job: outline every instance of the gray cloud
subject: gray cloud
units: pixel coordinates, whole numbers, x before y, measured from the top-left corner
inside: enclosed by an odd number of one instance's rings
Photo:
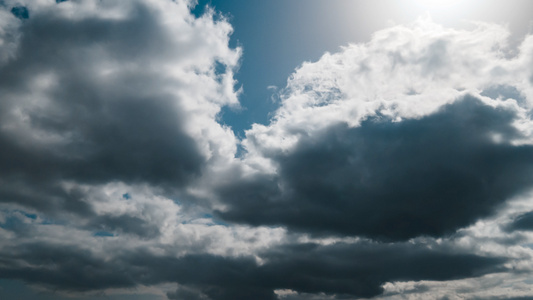
[[[12,95],[4,101],[2,114],[6,120],[11,119],[8,115],[18,108],[26,115],[30,126],[50,135],[56,135],[67,138],[62,144],[46,149],[21,142],[19,136],[3,132],[2,141],[1,167],[4,179],[12,177],[39,181],[65,179],[86,182],[106,182],[110,180],[120,180],[128,182],[143,181],[156,184],[182,185],[189,177],[199,174],[205,159],[198,152],[194,140],[184,132],[182,123],[184,118],[175,103],[181,101],[159,90],[164,89],[165,76],[156,70],[140,72],[149,63],[148,59],[157,53],[157,48],[168,49],[163,28],[154,15],[144,5],[136,4],[132,15],[123,20],[104,20],[93,18],[77,21],[42,15],[34,16],[24,24],[17,57],[3,66],[0,81],[0,92],[4,95]],[[48,104],[34,106],[18,104],[28,87],[28,79],[38,74],[49,75],[56,79],[58,84],[40,95],[45,102],[48,97]],[[111,62],[115,64],[132,64],[131,70],[125,68],[110,78],[102,78],[97,68]]]
[[[66,290],[72,290],[83,291],[97,289],[103,289],[109,287],[130,287],[135,285],[135,279],[124,270],[115,269],[113,265],[107,263],[101,258],[96,256],[89,251],[78,248],[56,245],[35,244],[29,244],[19,245],[14,249],[4,249],[1,259],[2,265],[2,278],[22,279],[27,282],[39,283],[46,286],[55,287],[60,287]]]
[[[174,28],[165,23],[165,16],[155,4],[138,1],[123,3],[115,1],[93,7],[77,2],[45,6],[30,2],[23,10],[31,14],[22,21],[13,20],[16,54],[0,63],[0,121],[2,128],[0,132],[0,202],[15,203],[54,215],[66,211],[91,217],[91,209],[87,202],[89,196],[80,185],[99,185],[117,182],[132,184],[145,184],[165,190],[171,195],[202,174],[210,157],[201,144],[206,137],[199,137],[193,134],[191,118],[208,118],[196,130],[223,130],[215,120],[216,109],[223,105],[210,102],[215,98],[221,103],[234,94],[232,89],[221,93],[223,76],[231,76],[232,57],[238,54],[227,47],[228,31],[220,21],[220,28],[214,27],[211,37],[198,35],[212,19],[205,18],[206,22],[196,26],[186,20],[190,17],[186,2],[162,2],[181,21]],[[205,112],[198,108],[191,114],[189,106],[196,102],[205,104]],[[187,38],[176,37],[176,30],[191,35]],[[20,17],[21,7],[12,7],[13,13]],[[193,84],[204,84],[204,89],[199,93]],[[225,71],[215,70],[217,64],[224,66]],[[93,13],[91,9],[111,14]]]
[[[199,291],[191,288],[184,287],[180,287],[175,291],[167,293],[167,295],[168,299],[179,300],[204,300],[209,298],[206,295]]]
[[[518,118],[512,109],[490,106],[473,97],[468,96],[463,100],[445,106],[435,113],[418,119],[406,119],[397,123],[385,116],[370,117],[358,127],[351,128],[345,124],[331,125],[315,136],[302,138],[291,152],[273,155],[272,159],[280,167],[277,175],[243,179],[221,189],[220,193],[230,209],[219,213],[224,219],[257,225],[264,224],[286,226],[291,229],[317,234],[360,235],[378,239],[393,240],[407,239],[422,235],[443,236],[492,214],[506,200],[530,188],[533,168],[533,147],[528,145],[516,146],[509,142],[522,137],[512,123]]]
[[[274,251],[266,256],[269,263],[263,266],[267,273],[274,272],[280,285],[298,292],[336,294],[340,297],[345,296],[369,297],[378,295],[382,293],[381,285],[387,281],[428,280],[446,280],[479,276],[488,272],[503,270],[499,264],[503,263],[506,259],[483,257],[470,254],[456,253],[450,249],[429,248],[423,245],[364,243],[354,245],[339,243],[328,246],[321,246],[310,244],[303,244],[290,246]]]
[[[327,246],[315,244],[294,244],[264,251],[260,255],[265,262],[259,266],[252,257],[229,258],[204,254],[191,254],[181,257],[155,255],[149,251],[141,249],[125,251],[111,259],[102,257],[90,251],[75,247],[33,243],[22,244],[12,248],[4,249],[1,261],[0,273],[3,278],[21,279],[27,282],[65,290],[80,291],[120,287],[132,287],[139,284],[149,285],[167,282],[177,282],[184,287],[168,294],[170,299],[211,299],[216,300],[243,299],[277,299],[274,289],[289,289],[297,292],[315,294],[322,293],[334,296],[340,299],[344,297],[371,297],[382,293],[381,285],[392,280],[418,280],[422,279],[445,280],[479,276],[487,273],[502,271],[506,259],[495,257],[484,257],[438,248],[431,249],[426,246],[409,244],[385,244],[361,242],[354,244],[339,243]]]

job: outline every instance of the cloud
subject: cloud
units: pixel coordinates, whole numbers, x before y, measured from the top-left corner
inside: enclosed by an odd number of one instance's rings
[[[531,251],[519,245],[528,238],[507,239],[506,248],[478,232],[499,226],[481,224],[512,198],[530,189],[532,151],[529,114],[531,103],[530,37],[525,40],[517,57],[506,57],[506,31],[498,25],[479,24],[471,32],[445,29],[427,20],[378,32],[368,44],[351,45],[298,68],[278,95],[281,106],[269,125],[253,125],[242,144],[248,153],[236,159],[238,141],[231,130],[217,122],[222,106],[239,106],[233,73],[238,68],[241,50],[227,46],[232,28],[225,18],[208,9],[206,14],[196,17],[189,12],[195,1],[4,1],[0,8],[0,194],[0,277],[80,297],[102,292],[160,288],[159,295],[171,299],[338,299],[392,294],[410,281],[425,281],[413,294],[436,290],[440,281],[482,279],[495,273],[531,272]]]
[[[476,276],[504,270],[505,257],[485,257],[459,252],[433,245],[433,249],[426,246],[405,243],[391,245],[363,242],[351,244],[339,243],[330,245],[306,244],[290,244],[277,248],[260,251],[261,265],[252,257],[226,257],[207,254],[189,254],[179,257],[172,255],[158,255],[147,249],[122,249],[120,254],[103,254],[76,246],[62,246],[31,242],[4,249],[1,270],[2,277],[20,279],[54,288],[77,291],[159,284],[166,282],[178,282],[181,286],[177,291],[168,293],[170,299],[180,296],[195,299],[225,300],[230,299],[278,299],[274,291],[283,289],[312,294],[323,293],[337,297],[368,297],[378,295],[383,291],[381,284],[393,280],[417,280],[422,279],[445,280]]]
[[[184,287],[180,287],[175,291],[167,293],[168,300],[169,299],[182,300],[201,300],[208,299],[208,297],[199,291],[191,288]]]
[[[452,233],[490,215],[507,200],[531,187],[531,174],[533,170],[533,147],[528,145],[514,146],[510,141],[523,137],[513,125],[517,118],[515,111],[499,107],[492,107],[471,96],[445,106],[435,113],[418,119],[406,119],[401,122],[394,122],[389,117],[378,116],[362,121],[359,127],[351,127],[344,123],[334,124],[311,136],[301,137],[292,150],[271,157],[278,165],[277,174],[269,182],[258,176],[225,188],[221,193],[227,203],[232,203],[229,211],[220,213],[224,218],[254,224],[285,225],[292,229],[322,234],[359,235],[380,239],[402,240],[422,235],[439,236]],[[501,136],[503,140],[495,141],[495,136]]]
[[[282,96],[282,104],[269,125],[254,125],[247,133],[243,144],[247,150],[239,180],[219,185],[217,190],[221,204],[218,214],[227,220],[255,225],[276,225],[311,234],[363,236],[381,240],[405,240],[419,236],[443,237],[492,215],[508,200],[530,189],[532,167],[531,124],[528,114],[531,84],[523,79],[528,73],[519,62],[530,61],[529,36],[522,46],[523,53],[510,59],[504,56],[507,33],[500,26],[480,24],[473,31],[459,31],[443,28],[427,20],[422,19],[410,26],[398,26],[376,33],[369,43],[349,46],[334,54],[326,54],[317,62],[304,64],[291,76]]]
[[[229,49],[228,42],[231,26],[223,20],[215,21],[212,12],[198,18],[191,17],[187,1],[141,1],[96,3],[69,1],[61,3],[28,2],[24,9],[30,16],[21,20],[12,15],[2,31],[7,42],[2,44],[2,52],[14,51],[0,63],[0,96],[3,100],[1,106],[0,201],[15,203],[54,213],[65,211],[81,214],[90,214],[81,185],[99,185],[114,182],[149,185],[171,191],[183,187],[203,173],[207,165],[217,160],[233,156],[235,145],[233,133],[216,122],[216,115],[223,105],[235,105],[237,101],[232,76],[240,55],[239,49]]]
[[[448,249],[429,248],[421,245],[398,244],[388,245],[364,243],[348,244],[341,243],[325,246],[317,246],[313,244],[290,246],[267,256],[270,263],[264,266],[269,271],[273,270],[285,275],[277,275],[280,281],[286,280],[291,283],[286,288],[301,292],[335,294],[339,297],[346,296],[368,297],[379,295],[382,291],[381,285],[387,281],[412,279],[417,280],[422,279],[447,280],[455,278],[478,276],[486,272],[495,272],[504,260],[500,258],[479,257],[474,255],[457,253]]]
[[[393,300],[400,299],[478,299],[489,299],[493,300],[500,299],[531,299],[531,284],[521,275],[500,273],[487,275],[478,278],[447,281],[448,282],[428,281],[393,283],[389,283],[384,286],[385,290],[384,294],[376,299],[389,299]]]

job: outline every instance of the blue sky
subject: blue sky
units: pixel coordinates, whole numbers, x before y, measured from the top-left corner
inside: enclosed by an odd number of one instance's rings
[[[209,0],[106,0],[0,0],[0,299],[228,300],[419,299],[528,299],[533,297],[533,199],[533,2],[525,0],[502,1],[496,0],[378,0],[374,1],[320,0],[223,1]]]

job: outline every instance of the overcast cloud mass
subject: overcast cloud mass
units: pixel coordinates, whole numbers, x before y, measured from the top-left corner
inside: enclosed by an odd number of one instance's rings
[[[190,12],[197,3],[183,0],[82,1],[0,0],[0,298],[37,294],[44,299],[156,299],[205,300],[256,299],[283,300],[340,299],[528,299],[533,296],[533,203],[531,199],[533,183],[533,36],[527,35],[517,47],[510,45],[506,26],[475,22],[468,30],[447,28],[427,18],[377,31],[366,43],[345,45],[337,53],[325,53],[318,61],[301,63],[278,92],[279,106],[268,124],[255,124],[239,138],[223,120],[223,108],[237,109],[244,88],[234,79],[247,48],[230,46],[231,20],[209,8],[199,16]]]

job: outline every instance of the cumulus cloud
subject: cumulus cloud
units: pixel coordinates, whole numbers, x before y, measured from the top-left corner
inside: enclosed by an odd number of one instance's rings
[[[445,236],[493,214],[508,200],[531,188],[532,165],[531,124],[529,117],[531,85],[528,79],[529,72],[522,63],[531,60],[530,37],[526,38],[517,57],[506,57],[506,32],[501,26],[478,24],[471,32],[443,28],[424,18],[409,26],[399,26],[376,33],[370,43],[346,46],[337,54],[326,54],[316,63],[304,63],[291,77],[282,95],[282,104],[269,125],[256,125],[248,131],[244,143],[249,154],[244,158],[240,180],[220,186],[218,191],[222,204],[219,215],[229,220],[256,225],[264,224],[286,226],[291,229],[315,234],[360,235],[382,240],[404,240],[420,236]]]
[[[141,183],[168,189],[180,187],[201,175],[207,164],[222,157],[232,156],[235,146],[233,134],[214,120],[222,105],[237,104],[237,94],[233,88],[232,73],[238,62],[239,49],[229,49],[228,42],[231,26],[223,20],[215,21],[210,13],[197,19],[189,14],[189,2],[155,1],[112,2],[98,3],[69,1],[57,4],[30,1],[27,7],[32,17],[18,20],[14,14],[8,17],[13,25],[3,31],[5,36],[16,36],[14,43],[4,42],[1,47],[16,48],[16,52],[3,60],[1,66],[0,93],[2,97],[1,163],[2,174],[1,201],[54,210],[67,210],[81,213],[85,210],[80,185],[94,185],[112,182]],[[38,192],[31,185],[40,186]],[[221,72],[217,64],[224,66]]]
[[[533,168],[533,147],[527,145],[513,146],[512,141],[523,137],[513,125],[517,118],[515,111],[499,107],[492,107],[471,96],[445,106],[429,116],[395,122],[386,116],[378,115],[362,121],[360,126],[350,127],[346,123],[334,124],[312,135],[301,137],[296,145],[289,151],[270,156],[278,165],[277,174],[268,182],[259,176],[226,188],[221,192],[232,206],[228,212],[221,213],[222,217],[254,224],[274,224],[309,232],[349,235],[361,235],[381,239],[402,240],[422,235],[441,236],[455,231],[491,214],[508,199],[530,188]]]
[[[144,252],[149,257],[155,252],[182,256],[189,253],[229,256],[248,255],[256,249],[275,243],[284,232],[280,229],[226,227],[215,223],[200,209],[188,208],[187,188],[215,166],[222,165],[235,156],[236,141],[232,131],[216,122],[221,106],[238,104],[233,74],[239,63],[241,49],[228,47],[232,26],[223,18],[210,11],[197,18],[190,13],[191,1],[44,1],[3,1],[0,7],[0,152],[0,220],[2,276],[67,290],[100,290],[110,287],[132,287],[142,281],[117,275],[116,263],[125,249],[151,249]]]

